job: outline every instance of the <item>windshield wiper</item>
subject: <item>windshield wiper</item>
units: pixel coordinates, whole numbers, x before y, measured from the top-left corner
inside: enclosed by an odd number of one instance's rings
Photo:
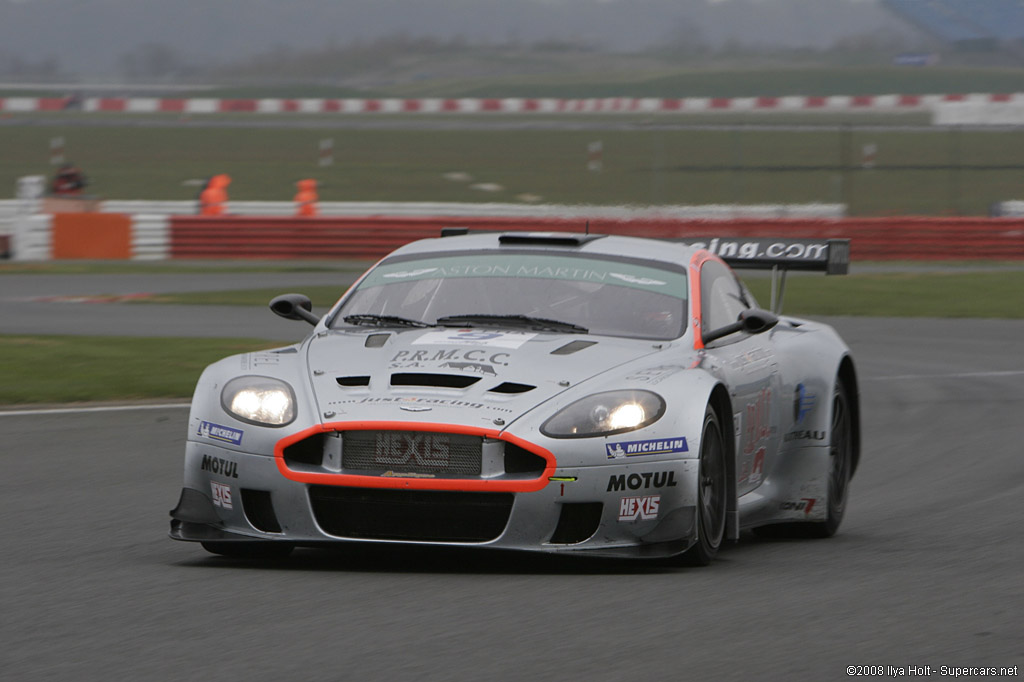
[[[516,314],[508,315],[478,314],[469,314],[465,315],[454,315],[438,318],[436,322],[437,326],[505,326],[509,324],[547,331],[574,333],[588,333],[589,329],[572,323],[549,319]]]
[[[420,321],[393,315],[363,314],[352,314],[343,317],[344,322],[355,325],[368,325],[380,327],[389,326],[424,327],[430,327],[431,325]]]

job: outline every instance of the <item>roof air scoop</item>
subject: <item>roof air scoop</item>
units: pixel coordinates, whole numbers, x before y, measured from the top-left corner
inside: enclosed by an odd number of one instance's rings
[[[566,232],[562,233],[530,232],[522,232],[518,233],[507,233],[499,236],[499,244],[504,245],[564,246],[569,247],[578,247],[606,236],[599,234],[575,233]]]

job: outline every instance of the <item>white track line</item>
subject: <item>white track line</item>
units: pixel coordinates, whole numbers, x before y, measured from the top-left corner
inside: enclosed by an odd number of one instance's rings
[[[110,412],[183,408],[191,407],[189,403],[172,403],[168,404],[138,405],[109,406],[54,408],[0,411],[0,417],[66,414],[88,413],[93,412],[99,413]]]
[[[1005,371],[968,372],[960,373],[934,374],[912,374],[870,377],[866,377],[865,380],[870,381],[883,381],[900,380],[923,379],[947,379],[997,377],[1019,376],[1024,374],[1024,370],[1010,370]]]

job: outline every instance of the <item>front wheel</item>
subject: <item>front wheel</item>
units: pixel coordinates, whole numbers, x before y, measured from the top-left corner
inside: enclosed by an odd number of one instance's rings
[[[727,513],[727,483],[726,450],[718,417],[712,408],[707,406],[702,431],[698,476],[697,525],[697,542],[681,556],[684,564],[694,566],[706,566],[714,559],[724,539]]]
[[[838,378],[832,397],[832,409],[829,453],[828,494],[827,515],[825,521],[786,523],[764,526],[753,529],[757,536],[767,538],[825,538],[833,536],[838,530],[844,516],[853,469],[854,454],[853,423],[849,396],[842,380]]]
[[[831,537],[836,533],[844,517],[853,465],[853,426],[848,395],[842,379],[838,379],[833,393],[830,444],[830,453],[828,488],[828,507],[826,520],[812,524],[812,534],[817,537]]]

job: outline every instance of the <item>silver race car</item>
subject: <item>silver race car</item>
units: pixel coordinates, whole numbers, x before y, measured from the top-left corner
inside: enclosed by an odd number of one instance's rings
[[[294,293],[270,302],[275,313],[314,325],[309,337],[293,346],[229,357],[208,367],[198,381],[189,418],[183,490],[171,517],[171,538],[199,542],[211,553],[238,556],[279,556],[298,546],[367,542],[469,546],[621,557],[679,557],[688,564],[708,564],[726,539],[736,539],[744,529],[826,537],[836,532],[843,518],[860,445],[857,377],[849,349],[829,326],[761,309],[731,267],[773,268],[772,308],[780,309],[787,269],[845,273],[849,260],[848,240],[713,240],[688,244],[637,238],[569,233],[474,233],[409,243],[378,262],[321,318],[312,313],[309,299]]]

